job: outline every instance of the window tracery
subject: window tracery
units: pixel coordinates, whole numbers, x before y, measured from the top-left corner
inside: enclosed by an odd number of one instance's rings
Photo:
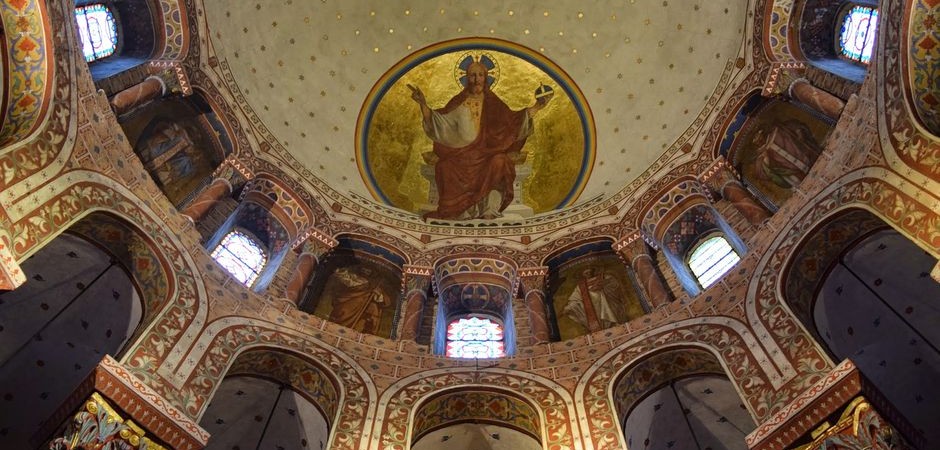
[[[878,10],[867,6],[854,5],[847,9],[842,18],[838,41],[838,48],[842,56],[851,60],[866,64],[870,63],[874,47],[875,38],[877,34]]]
[[[212,252],[211,256],[235,278],[249,288],[258,277],[265,265],[267,258],[265,252],[257,242],[246,234],[235,229],[227,234]]]
[[[693,248],[688,259],[689,267],[703,289],[709,287],[731,269],[741,258],[727,240],[718,234],[705,239]]]
[[[454,358],[500,358],[505,356],[504,338],[503,327],[498,323],[488,318],[471,316],[453,320],[448,324],[447,333],[446,356]]]
[[[74,9],[83,54],[86,61],[91,62],[105,58],[114,54],[117,48],[118,38],[118,32],[114,15],[108,7],[101,3],[96,3],[77,7]]]

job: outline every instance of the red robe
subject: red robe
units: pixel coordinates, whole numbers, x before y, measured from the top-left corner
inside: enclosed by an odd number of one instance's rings
[[[515,177],[515,167],[508,154],[520,151],[525,144],[526,138],[518,139],[527,114],[526,110],[513,111],[498,97],[488,89],[485,89],[479,130],[475,141],[461,148],[453,148],[434,142],[433,150],[439,159],[435,166],[435,178],[439,197],[437,210],[426,214],[425,218],[456,219],[465,211],[487,197],[490,191],[496,190],[503,196],[499,211],[503,211],[513,201],[513,184]],[[460,106],[470,93],[465,89],[449,101],[439,112],[445,114]]]

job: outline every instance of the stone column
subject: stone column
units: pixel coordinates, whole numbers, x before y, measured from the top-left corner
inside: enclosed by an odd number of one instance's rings
[[[200,222],[213,207],[222,199],[232,194],[233,190],[232,184],[229,180],[222,178],[216,178],[201,192],[197,195],[181,213],[189,218],[195,223]]]
[[[185,413],[179,410],[159,394],[143,383],[119,363],[109,356],[105,356],[88,377],[52,415],[35,436],[53,436],[48,442],[33,442],[32,448],[91,449],[103,448],[142,449],[160,450],[164,449],[195,450],[204,448],[210,435]]]
[[[734,170],[724,157],[720,157],[702,177],[702,182],[710,188],[713,192],[729,202],[753,225],[759,225],[773,215],[755,198],[751,194],[740,181]]]
[[[613,245],[614,249],[627,263],[631,267],[640,283],[643,294],[649,302],[652,309],[656,309],[665,305],[673,300],[656,269],[646,244],[637,231]]]
[[[410,266],[404,266],[402,298],[400,302],[399,331],[397,335],[401,339],[415,341],[418,337],[424,315],[424,308],[427,303],[427,293],[430,287],[432,268],[428,267]]]
[[[522,285],[525,304],[527,309],[532,337],[532,344],[548,343],[550,338],[546,302],[545,285],[548,272],[548,267],[536,267],[538,268],[519,269],[519,280]]]
[[[306,287],[309,283],[313,276],[321,258],[331,250],[336,245],[329,245],[313,238],[309,238],[303,243],[300,255],[297,260],[292,274],[286,286],[284,296],[290,301],[299,306],[299,302],[303,300],[301,297]]]
[[[804,78],[800,78],[792,82],[789,87],[788,91],[791,98],[815,110],[820,113],[833,119],[838,119],[845,107],[845,103],[837,97],[827,92],[812,85],[809,81]]]

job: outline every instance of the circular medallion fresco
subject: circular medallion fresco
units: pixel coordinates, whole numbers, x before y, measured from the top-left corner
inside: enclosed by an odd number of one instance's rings
[[[376,200],[400,209],[438,220],[516,219],[566,207],[576,201],[590,176],[595,157],[595,130],[593,118],[580,90],[563,70],[536,51],[505,41],[481,37],[443,42],[416,51],[387,71],[371,90],[360,113],[356,137],[357,163],[364,181]]]

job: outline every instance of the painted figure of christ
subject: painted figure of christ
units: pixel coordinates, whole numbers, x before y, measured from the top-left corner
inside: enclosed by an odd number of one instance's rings
[[[424,131],[433,142],[433,151],[436,156],[435,177],[439,198],[436,210],[425,214],[425,218],[453,220],[490,219],[501,217],[502,213],[513,201],[513,183],[516,177],[512,154],[520,152],[533,130],[533,117],[551,98],[550,94],[538,98],[533,106],[514,112],[490,88],[492,79],[488,73],[487,56],[469,63],[466,69],[465,87],[442,108],[434,110],[429,107],[422,91],[413,85],[407,85],[412,91],[412,99],[420,106]]]

